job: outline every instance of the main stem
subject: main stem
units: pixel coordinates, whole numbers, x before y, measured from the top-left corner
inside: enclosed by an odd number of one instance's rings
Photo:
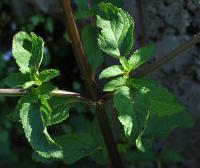
[[[90,67],[86,58],[80,38],[79,34],[74,18],[70,3],[70,0],[60,0],[63,10],[65,16],[65,20],[69,37],[72,42],[73,52],[74,50],[76,60],[82,75],[83,79],[84,82],[87,89],[90,94],[91,98],[95,101],[99,101],[99,103],[97,103],[96,108],[97,116],[99,123],[104,139],[106,145],[112,165],[115,168],[124,168],[124,166],[122,160],[118,151],[117,147],[109,122],[108,118],[105,112],[103,103],[100,100],[100,99],[97,86],[93,75]]]

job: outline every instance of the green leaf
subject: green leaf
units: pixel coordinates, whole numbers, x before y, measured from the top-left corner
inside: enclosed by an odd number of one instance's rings
[[[143,138],[145,138],[149,139],[150,137],[153,138],[158,137],[162,138],[168,136],[170,132],[176,128],[181,127],[191,127],[193,126],[193,122],[192,118],[188,113],[184,112],[179,112],[181,113],[176,113],[169,116],[164,116],[160,117],[156,115],[150,115],[149,119],[148,120],[146,129],[144,131]]]
[[[30,79],[29,75],[20,73],[11,73],[13,74],[9,74],[9,76],[4,79],[3,82],[8,86],[12,88],[15,87],[22,87],[25,83],[29,81]]]
[[[60,74],[58,70],[52,69],[49,69],[45,70],[39,73],[39,80],[41,80],[43,82],[47,82],[52,79],[58,76],[60,75],[58,74]]]
[[[52,110],[49,104],[45,95],[39,95],[38,98],[39,96],[40,104],[40,110],[43,123],[44,126],[47,126],[51,119],[52,111]]]
[[[136,146],[140,151],[145,152],[145,147],[143,145],[142,139],[140,135],[139,135],[137,139],[136,140]]]
[[[39,109],[32,101],[33,101],[32,98],[28,97],[30,98],[24,98],[25,101],[22,104],[20,112],[20,116],[24,130],[26,137],[34,150],[35,151],[42,156],[46,158],[61,158],[63,157],[62,148],[56,143],[53,140],[50,136],[47,131],[47,129],[43,124],[41,116]]]
[[[97,31],[95,27],[88,25],[84,27],[81,33],[82,37],[83,45],[85,51],[86,57],[87,55],[88,60],[93,72],[95,72],[98,67],[103,63],[103,56],[101,51],[98,45],[97,36]]]
[[[120,57],[120,59],[119,60],[121,64],[126,71],[128,71],[132,68],[131,67],[128,61],[125,57]]]
[[[120,115],[118,118],[120,122],[124,127],[124,132],[126,136],[130,136],[132,129],[133,125],[133,121],[131,115]]]
[[[149,92],[145,88],[141,88],[141,89],[136,91],[136,93],[126,86],[122,86],[115,92],[113,102],[114,100],[114,106],[116,109],[118,113],[118,116],[119,120],[123,126],[124,127],[124,131],[126,136],[130,136],[132,134],[133,137],[138,137],[142,130],[144,126],[146,117],[147,117],[148,113],[148,102],[149,102],[147,93]]]
[[[48,95],[49,97],[49,93],[50,93],[55,90],[57,90],[57,87],[49,83],[42,83],[39,87],[38,85],[38,89],[40,93],[40,94],[44,95]]]
[[[144,125],[141,133],[140,134],[144,146],[147,145],[152,142],[153,139],[166,137],[173,129],[180,127],[190,127],[194,124],[193,123],[191,116],[189,116],[189,114],[185,112],[185,108],[177,101],[174,95],[154,81],[146,79],[139,79],[134,82],[135,86],[139,89],[140,88],[145,87],[149,89],[148,96],[149,96],[148,117],[146,117]]]
[[[49,126],[52,125],[60,123],[67,119],[69,116],[69,111],[71,107],[71,103],[70,103],[64,99],[58,98],[53,98],[49,100],[49,103],[52,109],[51,119],[49,123],[48,124]]]
[[[118,89],[120,87],[124,85],[126,85],[126,83],[127,79],[123,77],[119,77],[117,78],[112,80],[105,85],[103,91],[114,91]]]
[[[102,71],[99,77],[99,79],[106,78],[108,78],[118,76],[123,74],[124,72],[123,68],[121,67],[123,66],[118,65],[114,65],[112,66],[107,68]]]
[[[132,19],[131,16],[124,11],[120,8],[118,8],[109,3],[102,3],[99,5],[99,9],[97,17],[97,25],[101,30],[98,40],[100,48],[106,53],[116,58],[118,58],[121,56],[125,56],[129,54],[132,48],[133,44],[133,32],[134,24]]]
[[[74,12],[75,18],[75,19],[79,20],[77,19],[83,19],[89,17],[91,14],[89,7],[88,2],[87,0],[86,1],[80,0],[75,0],[75,2],[77,6],[77,10]]]
[[[185,107],[178,102],[175,96],[171,93],[165,88],[159,84],[155,81],[147,79],[138,79],[140,80],[136,80],[135,83],[136,87],[140,87],[139,88],[143,86],[147,87],[151,91],[150,94],[151,99],[149,100],[151,101],[150,112],[159,116],[163,116],[167,115],[168,116],[172,114],[181,112],[185,111]]]
[[[27,89],[36,84],[36,82],[34,81],[29,81],[25,83],[23,87],[25,89]]]
[[[128,61],[130,65],[132,68],[133,69],[134,69],[148,61],[153,55],[154,54],[156,49],[155,45],[148,45],[148,46],[141,48],[135,51],[131,56]]]
[[[31,33],[32,45],[31,56],[30,65],[32,65],[34,67],[37,72],[41,64],[43,58],[44,46],[44,42],[42,38],[38,36],[34,33]]]
[[[71,134],[62,136],[57,138],[56,141],[57,142],[61,145],[63,149],[63,153],[64,157],[63,159],[66,164],[71,164],[79,160],[92,154],[96,151],[98,150],[98,146],[91,135],[87,133],[73,133]]]
[[[32,46],[31,37],[25,32],[20,31],[14,36],[12,44],[12,53],[20,69],[19,69],[22,73],[26,73],[30,71],[29,64],[31,58],[31,54]]]

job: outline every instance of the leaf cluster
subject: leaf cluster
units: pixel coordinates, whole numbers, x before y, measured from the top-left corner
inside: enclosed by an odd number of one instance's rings
[[[185,108],[176,100],[175,96],[157,82],[146,77],[141,79],[135,79],[130,76],[131,72],[141,65],[147,62],[155,52],[156,47],[152,44],[138,49],[132,53],[132,50],[134,41],[133,37],[134,27],[133,19],[126,12],[121,9],[116,7],[111,4],[101,3],[99,6],[99,12],[97,16],[97,25],[100,29],[98,41],[100,49],[108,55],[118,60],[119,64],[110,66],[102,71],[99,76],[100,79],[107,78],[112,78],[109,82],[105,84],[103,90],[107,92],[114,92],[113,100],[115,109],[117,110],[118,119],[124,129],[124,134],[126,137],[126,143],[135,144],[138,149],[143,152],[150,147],[154,139],[165,137],[175,128],[182,126],[190,127],[192,124],[192,118],[185,112]]]

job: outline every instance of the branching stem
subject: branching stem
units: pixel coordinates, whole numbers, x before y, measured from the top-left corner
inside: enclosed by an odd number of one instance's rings
[[[69,99],[73,99],[74,101],[87,103],[87,104],[91,105],[95,105],[97,103],[87,98],[82,96],[78,93],[68,91],[60,90],[55,90],[50,93],[50,96],[64,98]],[[23,96],[30,91],[22,89],[0,89],[0,96],[6,96],[10,97]]]
[[[150,64],[146,64],[139,67],[135,70],[132,72],[131,76],[134,78],[139,78],[144,76],[158,69],[163,65],[174,59],[174,58],[188,49],[192,47],[196,44],[200,42],[200,34],[196,34],[192,39],[177,47],[173,50],[168,53],[168,54],[154,62],[153,62]]]

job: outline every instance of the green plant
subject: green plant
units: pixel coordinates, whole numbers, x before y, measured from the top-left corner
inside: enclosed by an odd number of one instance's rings
[[[37,160],[45,162],[49,159],[54,160],[62,160],[67,164],[71,164],[84,157],[88,156],[99,163],[107,163],[107,155],[109,155],[113,167],[117,167],[122,168],[124,165],[119,154],[125,154],[123,160],[129,160],[126,153],[132,151],[132,147],[136,146],[140,151],[144,152],[149,150],[154,139],[166,137],[173,129],[182,126],[191,127],[193,122],[183,106],[177,101],[174,95],[155,81],[148,78],[146,75],[188,48],[200,41],[200,37],[196,36],[192,40],[177,48],[164,58],[146,67],[142,65],[147,62],[155,52],[155,45],[150,45],[138,49],[132,53],[134,24],[132,19],[126,12],[121,9],[116,7],[109,3],[101,3],[94,10],[97,16],[97,26],[100,30],[99,35],[96,27],[90,25],[86,26],[82,32],[83,42],[83,46],[91,66],[88,65],[82,46],[71,10],[69,1],[62,0],[62,4],[65,14],[69,37],[72,44],[78,65],[83,76],[85,84],[88,89],[90,96],[86,98],[81,96],[77,93],[59,90],[48,81],[59,75],[59,71],[52,69],[40,70],[40,66],[43,58],[44,44],[42,38],[33,33],[18,32],[13,39],[12,51],[20,72],[14,74],[10,74],[3,82],[10,87],[19,87],[19,89],[1,89],[1,95],[10,96],[22,96],[19,101],[16,108],[12,116],[21,121],[24,129],[25,135],[34,151],[33,157]],[[98,121],[100,126],[100,131],[95,120],[93,124],[93,128],[89,131],[84,133],[72,133],[55,137],[49,134],[47,128],[54,125],[62,122],[69,117],[69,109],[76,104],[80,103],[95,107]],[[94,73],[98,67],[103,63],[103,52],[117,59],[118,63],[105,69],[100,73],[99,78],[113,78],[109,82],[105,84],[103,91],[113,93],[102,96],[100,91],[99,93],[91,68]],[[120,142],[116,145],[104,107],[110,97],[113,98],[113,104],[117,112],[117,118],[113,118],[124,128],[118,130],[123,135],[118,138]],[[101,130],[103,138],[98,134]],[[98,61],[93,57],[98,55]]]

